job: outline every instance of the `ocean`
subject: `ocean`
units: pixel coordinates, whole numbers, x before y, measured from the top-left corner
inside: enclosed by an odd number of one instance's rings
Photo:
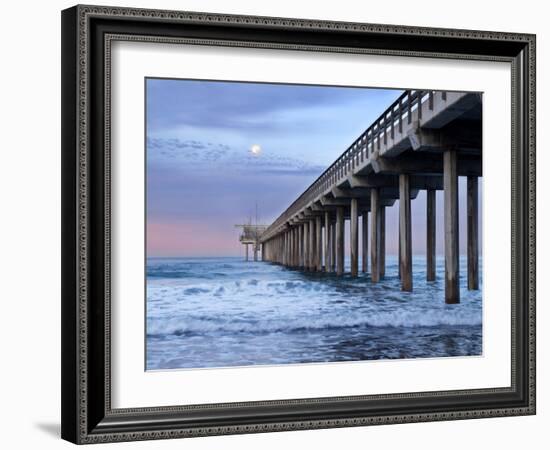
[[[266,262],[246,262],[239,258],[151,258],[147,259],[146,338],[146,370],[207,368],[408,358],[425,358],[480,355],[482,351],[482,273],[480,260],[480,291],[468,291],[466,283],[466,258],[460,258],[460,272],[461,304],[447,306],[444,302],[444,261],[442,257],[437,258],[437,278],[435,282],[425,281],[426,261],[424,257],[413,257],[413,293],[401,292],[396,256],[386,255],[386,277],[377,284],[371,283],[368,273],[355,278],[330,274],[301,272]]]

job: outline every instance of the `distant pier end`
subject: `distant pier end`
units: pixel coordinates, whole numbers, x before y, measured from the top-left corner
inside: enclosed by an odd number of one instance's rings
[[[261,237],[267,228],[267,225],[249,224],[236,224],[235,227],[237,228],[241,228],[242,232],[239,237],[239,241],[245,246],[245,260],[249,262],[249,245],[252,245],[253,256],[253,260],[256,261],[258,260],[258,252],[262,247],[261,241]],[[263,259],[263,250],[262,253],[262,261]]]

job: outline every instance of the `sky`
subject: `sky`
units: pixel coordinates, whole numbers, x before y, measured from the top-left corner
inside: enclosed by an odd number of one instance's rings
[[[269,225],[401,94],[400,90],[193,80],[148,79],[146,83],[147,227],[147,256],[242,256],[245,250],[238,240],[239,232],[235,225],[252,221],[264,224]],[[413,252],[421,254],[425,252],[425,194],[421,193],[412,203],[413,227]],[[397,201],[395,206],[387,209],[387,253],[397,252]],[[437,252],[443,253],[442,193],[438,193],[437,225],[438,229]],[[465,207],[465,183],[460,182],[460,204]],[[461,230],[465,230],[465,212],[461,212]],[[460,249],[465,251],[465,239],[461,239]],[[415,228],[423,231],[415,234]]]

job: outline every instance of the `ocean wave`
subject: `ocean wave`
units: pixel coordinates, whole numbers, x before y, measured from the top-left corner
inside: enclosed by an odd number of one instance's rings
[[[462,312],[441,310],[429,312],[420,311],[393,311],[373,313],[367,317],[363,315],[356,315],[344,317],[332,316],[306,317],[298,318],[282,317],[278,319],[271,319],[245,320],[238,318],[231,320],[221,316],[205,318],[182,319],[172,318],[149,318],[147,325],[147,336],[181,335],[203,333],[257,333],[300,332],[330,330],[364,327],[404,327],[408,328],[448,326],[479,326],[482,322],[480,311]]]
[[[330,284],[314,283],[307,281],[269,281],[252,278],[247,280],[235,280],[223,282],[210,283],[206,282],[202,283],[200,282],[187,285],[173,285],[160,283],[156,285],[153,283],[148,283],[148,300],[153,302],[161,297],[171,297],[175,299],[185,296],[200,296],[201,294],[234,296],[245,293],[252,296],[256,294],[269,295],[298,295],[302,293],[329,291],[333,289]]]

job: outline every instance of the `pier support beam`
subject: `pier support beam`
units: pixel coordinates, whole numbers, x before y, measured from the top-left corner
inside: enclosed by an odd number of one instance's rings
[[[365,273],[367,272],[368,262],[368,212],[364,211],[362,215],[362,272]]]
[[[478,259],[479,255],[478,214],[478,178],[474,176],[468,176],[467,181],[467,255],[468,277],[468,290],[479,290],[479,264]]]
[[[249,260],[248,253],[248,244],[245,244],[245,261],[249,262],[247,261]]]
[[[292,265],[292,230],[288,230],[286,233],[286,263],[287,267],[291,267]]]
[[[324,271],[329,273],[330,269],[330,253],[329,249],[330,243],[330,235],[329,231],[330,225],[330,215],[327,210],[324,215],[324,231],[323,235],[324,237]]]
[[[398,277],[401,281],[401,265],[399,261],[399,260],[401,253],[401,242],[400,237],[401,235],[400,220],[398,220],[398,265],[397,263],[398,269]]]
[[[309,223],[309,253],[308,270],[314,271],[315,267],[314,263],[315,259],[315,224],[314,220],[310,220]]]
[[[358,199],[356,198],[351,199],[350,218],[350,250],[351,272],[351,276],[356,277],[358,274]]]
[[[371,191],[371,264],[371,281],[375,283],[379,281],[380,277],[380,269],[379,265],[380,251],[380,202],[379,189],[374,187]]]
[[[304,256],[304,260],[303,264],[304,270],[309,270],[309,251],[310,253],[309,246],[309,223],[307,222],[303,224],[303,236]]]
[[[427,281],[435,281],[436,251],[436,190],[427,190],[427,227],[426,225],[427,233],[426,239],[427,251]]]
[[[411,211],[410,188],[410,176],[407,174],[399,174],[399,244],[400,252],[399,259],[401,279],[401,289],[404,291],[412,291],[413,284],[412,277],[412,254],[411,231]]]
[[[299,231],[299,227],[295,227],[293,228],[294,238],[293,261],[293,266],[296,268],[300,267],[299,266],[299,241],[298,237]]]
[[[315,221],[316,225],[316,254],[315,265],[316,271],[322,271],[322,223],[321,216],[317,216]]]
[[[344,272],[344,208],[341,206],[337,207],[336,216],[336,271],[337,275],[342,275]]]
[[[336,227],[335,223],[331,218],[330,231],[330,256],[330,270],[333,274],[336,270]]]
[[[303,226],[299,225],[295,228],[297,228],[298,238],[298,254],[296,255],[298,258],[298,267],[303,267],[302,264],[303,251],[302,232],[302,227]]]
[[[386,206],[380,206],[380,226],[379,239],[380,243],[379,256],[379,266],[380,278],[384,278],[385,276],[386,263],[385,259],[386,255]]]
[[[288,235],[288,231],[285,231],[284,233],[285,241],[283,249],[283,265],[288,266],[288,239],[289,241]]]
[[[450,149],[444,151],[444,217],[445,239],[445,302],[451,304],[460,302],[459,281],[459,236],[458,213],[458,185],[457,154],[455,150]]]
[[[296,267],[296,244],[297,240],[296,233],[296,229],[294,226],[290,231],[292,237],[291,244],[291,256],[290,261],[292,268]]]
[[[307,260],[306,269],[308,270],[312,270],[313,263],[312,265],[312,263],[314,254],[313,243],[313,224],[314,226],[313,220],[309,220],[307,223],[308,227],[308,231],[307,234],[308,238],[307,243],[308,254],[307,255]]]

